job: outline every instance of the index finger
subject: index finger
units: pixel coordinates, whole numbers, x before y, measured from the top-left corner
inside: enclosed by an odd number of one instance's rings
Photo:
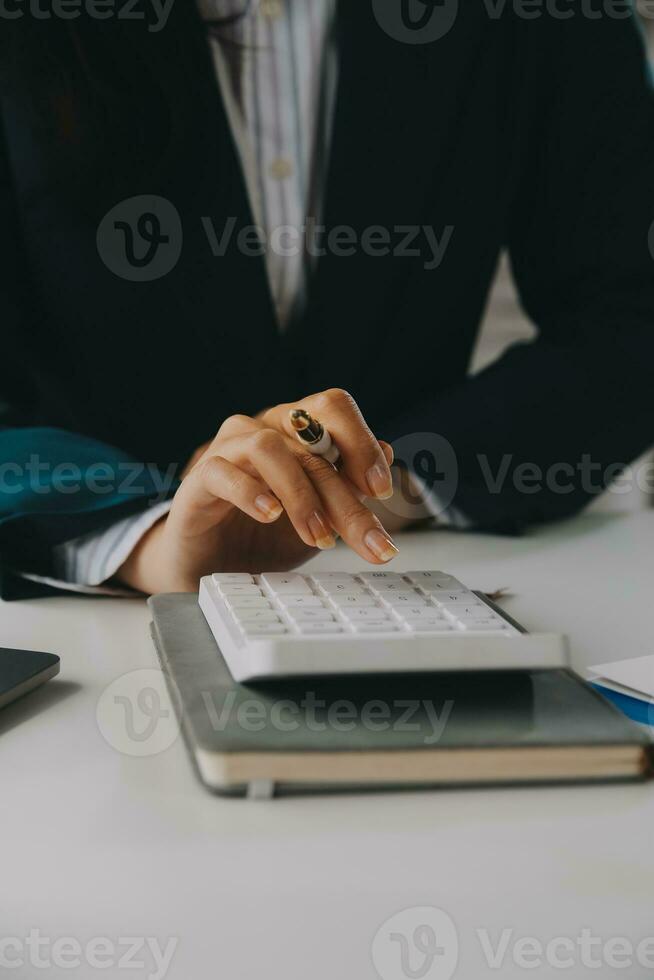
[[[393,487],[389,462],[383,448],[369,428],[354,398],[342,389],[334,388],[306,398],[296,403],[276,406],[265,413],[264,418],[267,423],[296,438],[290,422],[290,413],[292,409],[303,408],[326,428],[337,445],[342,459],[342,470],[356,487],[366,496],[384,500],[392,497]],[[389,459],[393,455],[389,450]]]

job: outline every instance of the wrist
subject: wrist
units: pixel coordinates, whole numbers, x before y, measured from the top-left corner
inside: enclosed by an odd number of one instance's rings
[[[137,591],[149,594],[164,590],[163,582],[158,582],[165,566],[161,559],[161,545],[167,519],[166,514],[150,528],[140,539],[125,561],[116,572],[115,579],[124,585]]]

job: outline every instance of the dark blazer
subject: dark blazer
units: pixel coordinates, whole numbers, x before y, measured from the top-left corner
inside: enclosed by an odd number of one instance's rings
[[[268,405],[332,386],[348,388],[380,438],[434,431],[452,444],[459,468],[454,503],[480,527],[508,531],[573,513],[591,496],[579,467],[585,455],[601,467],[628,462],[654,441],[654,401],[650,390],[654,350],[654,263],[647,237],[654,215],[654,99],[641,34],[633,18],[522,19],[509,9],[494,18],[483,3],[463,3],[450,33],[429,45],[400,44],[381,29],[370,2],[341,0],[338,17],[340,72],[333,145],[327,178],[325,225],[363,231],[371,226],[433,226],[439,238],[449,225],[452,235],[439,267],[426,269],[431,256],[325,255],[313,275],[306,313],[281,336],[274,319],[263,263],[232,246],[218,259],[211,252],[202,218],[210,217],[219,233],[230,216],[243,228],[253,221],[204,34],[193,4],[179,1],[163,31],[143,37],[147,58],[163,69],[181,104],[181,124],[165,152],[150,146],[155,163],[108,196],[82,191],[72,206],[17,87],[3,96],[0,166],[0,320],[2,327],[0,395],[7,404],[0,459],[24,466],[34,454],[47,463],[37,486],[9,472],[0,503],[0,544],[4,565],[48,573],[51,546],[147,505],[157,491],[146,473],[136,493],[47,490],[54,464],[134,461],[177,467],[234,412],[254,413]],[[152,282],[130,282],[114,274],[100,258],[95,240],[103,214],[124,197],[156,194],[175,204],[183,229],[183,252],[172,272]],[[467,377],[468,365],[499,254],[508,248],[523,305],[539,330],[535,342],[516,345],[478,377]],[[150,84],[124,85],[131,50],[127,33],[138,26],[107,22],[128,122],[155,111]],[[563,493],[552,483],[529,493],[513,486],[516,467],[532,462],[543,471],[562,463],[569,484]],[[109,142],[94,164],[101,177],[126,148]],[[502,489],[488,483],[505,466]]]

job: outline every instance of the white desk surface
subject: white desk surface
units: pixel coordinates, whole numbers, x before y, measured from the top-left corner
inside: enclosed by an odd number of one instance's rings
[[[623,935],[635,943],[654,934],[654,785],[442,791],[296,798],[259,802],[213,798],[197,783],[181,740],[153,757],[135,758],[119,753],[102,738],[96,722],[96,706],[103,689],[124,672],[157,666],[148,631],[149,612],[142,601],[59,598],[0,605],[1,645],[53,651],[63,658],[60,678],[3,711],[0,720],[0,826],[1,936],[25,937],[32,928],[49,937],[110,938],[136,936],[179,939],[168,977],[195,980],[278,977],[287,980],[362,980],[376,977],[370,943],[385,919],[407,907],[438,906],[452,917],[459,935],[460,955],[456,978],[524,976],[509,954],[501,970],[491,970],[482,954],[477,929],[488,929],[494,942],[504,928],[546,942],[555,937],[577,937],[585,926],[604,940]],[[528,628],[569,633],[576,667],[653,652],[654,513],[589,515],[518,539],[436,532],[403,535],[396,569],[441,567],[477,589],[511,588],[505,608]],[[47,976],[149,977],[151,969],[120,969],[117,964],[107,969],[50,969]],[[361,568],[356,556],[339,549],[314,561],[313,568]],[[567,976],[615,977],[617,971],[606,963],[595,970],[578,964]],[[642,977],[651,973],[638,965],[618,972],[624,977]],[[15,977],[44,976],[44,971],[29,967],[9,972]],[[561,969],[530,970],[536,976],[559,976]],[[444,980],[437,966],[426,977]]]

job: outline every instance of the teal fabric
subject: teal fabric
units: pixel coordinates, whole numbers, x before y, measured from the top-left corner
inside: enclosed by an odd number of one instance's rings
[[[0,431],[0,564],[3,572],[0,592],[7,599],[35,593],[33,586],[20,586],[11,573],[12,567],[42,575],[52,575],[52,550],[58,544],[103,527],[173,496],[179,482],[148,464],[138,462],[117,448],[57,428],[14,428]]]

